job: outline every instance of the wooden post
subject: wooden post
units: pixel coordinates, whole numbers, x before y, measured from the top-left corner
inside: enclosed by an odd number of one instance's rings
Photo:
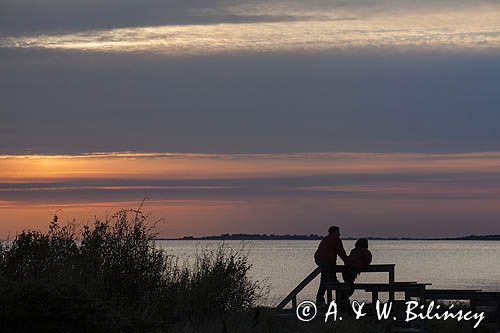
[[[372,303],[375,308],[376,303],[378,299],[378,291],[374,291],[376,290],[372,291]]]
[[[423,285],[418,288],[419,301],[421,304],[425,304],[426,301],[425,296],[425,285]],[[422,321],[421,319],[421,325],[420,331],[423,333],[427,332],[426,331],[427,326],[427,322],[424,318]]]
[[[342,285],[338,284],[336,287],[335,292],[336,290],[336,300],[335,298],[337,305],[340,305],[342,301]]]
[[[389,271],[389,283],[391,284],[395,282],[395,276],[394,265]],[[395,294],[392,290],[390,293],[389,291],[389,301],[394,301],[395,299]]]
[[[409,301],[411,299],[410,295],[410,291],[408,290],[406,290],[405,293],[405,301]]]

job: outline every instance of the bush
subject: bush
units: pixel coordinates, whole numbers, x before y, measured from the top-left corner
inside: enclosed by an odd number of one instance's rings
[[[172,289],[168,296],[177,303],[173,315],[179,318],[187,319],[186,315],[194,312],[197,316],[213,318],[230,311],[244,311],[252,308],[263,294],[263,289],[258,283],[251,280],[248,275],[250,267],[244,247],[236,250],[227,248],[223,243],[213,248],[205,248],[197,251],[194,264],[181,268],[172,280],[170,285]]]
[[[179,265],[177,260],[154,246],[153,224],[148,223],[149,215],[133,210],[121,210],[105,220],[97,219],[92,226],[86,225],[80,229],[73,223],[60,227],[56,216],[46,233],[35,231],[22,231],[11,244],[0,247],[0,332],[31,331],[34,326],[46,332],[123,331],[142,331],[162,329],[174,323],[191,319],[212,318],[230,311],[246,310],[254,305],[262,290],[257,283],[250,280],[248,274],[250,267],[244,249],[234,250],[222,246],[198,251],[194,265]]]

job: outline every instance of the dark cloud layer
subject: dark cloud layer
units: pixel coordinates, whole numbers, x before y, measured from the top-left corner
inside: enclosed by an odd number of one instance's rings
[[[461,200],[500,199],[500,173],[474,173],[426,174],[422,173],[407,174],[389,173],[387,174],[355,174],[279,177],[251,178],[174,180],[154,179],[135,180],[131,179],[85,180],[77,180],[37,183],[0,183],[0,200],[16,202],[33,203],[41,202],[52,203],[127,201],[136,201],[146,197],[156,200],[240,200],[272,198],[283,200],[289,198],[331,199],[413,200]]]
[[[500,59],[498,52],[412,53],[399,51],[331,52],[303,55],[277,54],[183,57],[144,55],[99,54],[21,50],[1,50],[1,91],[0,153],[17,153],[30,151],[51,153],[124,150],[157,151],[246,152],[347,150],[356,151],[473,151],[496,150],[500,147],[500,124],[497,120],[500,100],[497,88],[500,84]]]

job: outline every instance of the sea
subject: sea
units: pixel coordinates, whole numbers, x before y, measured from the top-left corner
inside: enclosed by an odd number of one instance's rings
[[[395,264],[395,281],[413,281],[432,284],[427,288],[478,289],[486,291],[500,291],[500,241],[412,240],[370,240],[369,248],[373,255],[373,264]],[[177,257],[180,262],[192,263],[197,252],[214,249],[222,243],[224,247],[244,251],[248,256],[251,265],[250,274],[251,278],[259,282],[267,291],[267,295],[259,301],[262,305],[272,306],[277,304],[310,273],[316,268],[313,255],[319,243],[317,240],[268,240],[242,241],[159,240],[156,244],[170,255]],[[319,281],[319,276],[298,294],[298,300],[314,300]],[[362,282],[388,282],[388,273],[362,273],[357,281]],[[362,301],[370,299],[370,295],[357,290],[351,299]],[[343,245],[348,253],[353,248],[355,241],[345,240]],[[342,274],[337,274],[340,281]],[[387,295],[381,295],[382,300]]]

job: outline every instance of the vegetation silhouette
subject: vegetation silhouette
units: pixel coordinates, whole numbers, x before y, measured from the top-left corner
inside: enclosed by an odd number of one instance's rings
[[[154,223],[150,223],[150,215],[141,212],[142,205],[138,210],[120,210],[105,219],[96,219],[93,224],[80,228],[74,223],[60,224],[55,216],[47,232],[29,230],[19,233],[12,242],[0,244],[0,332],[153,332],[168,331],[177,326],[194,321],[200,321],[222,317],[227,312],[244,311],[252,308],[265,290],[248,276],[250,267],[244,247],[232,250],[222,244],[198,250],[193,263],[179,263],[179,259],[169,255],[154,245]]]

